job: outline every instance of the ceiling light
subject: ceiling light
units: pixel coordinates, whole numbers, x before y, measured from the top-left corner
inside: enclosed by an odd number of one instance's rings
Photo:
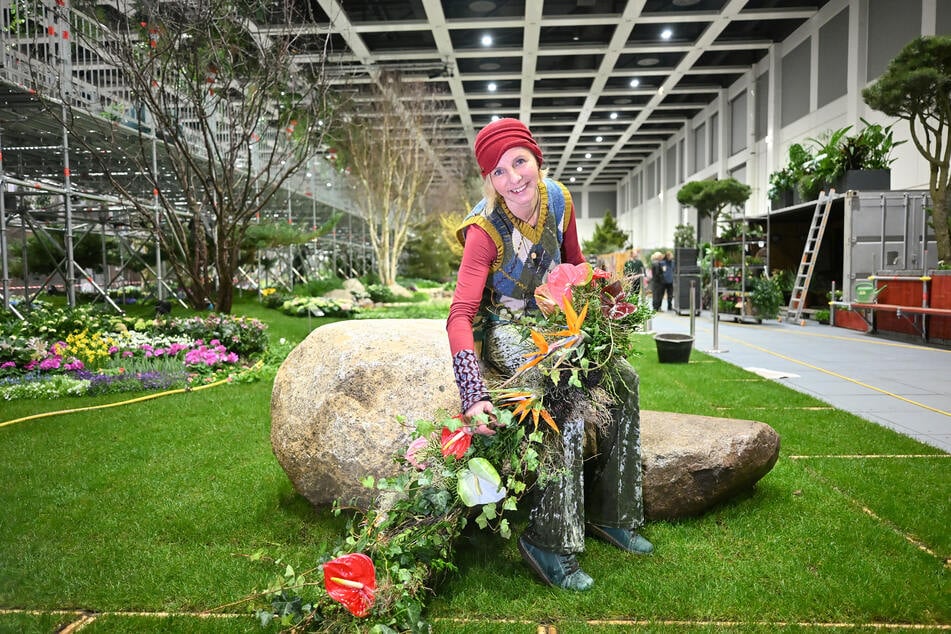
[[[488,91],[493,92],[497,91],[497,86],[494,82],[490,82],[487,86]]]
[[[635,88],[639,86],[639,79],[635,78],[631,79],[629,83],[630,87]]]
[[[500,119],[499,115],[492,115],[491,120],[492,122],[496,121]]]
[[[599,135],[600,136],[597,136],[595,140],[599,143],[603,141],[603,137]]]
[[[474,0],[469,3],[469,7],[473,12],[484,13],[490,12],[496,8],[496,3],[490,0]]]
[[[500,69],[500,64],[496,62],[485,61],[479,64],[479,69],[486,71],[494,71]]]
[[[642,66],[653,66],[659,64],[659,59],[655,57],[645,57],[637,60],[637,65]]]
[[[593,155],[589,152],[585,153],[585,159],[590,159],[592,156]]]
[[[662,31],[660,35],[663,40],[669,40],[672,36],[673,34],[671,29],[667,28]]]
[[[493,41],[493,39],[491,35],[486,34],[482,36],[481,41],[482,45],[487,47],[492,45]]]
[[[584,169],[580,166],[576,168],[577,173],[578,172],[582,172],[583,170]]]
[[[614,112],[611,112],[609,116],[610,119],[614,120],[618,118],[618,113]]]
[[[576,179],[575,178],[574,176],[571,176],[569,180],[570,182],[574,183]]]

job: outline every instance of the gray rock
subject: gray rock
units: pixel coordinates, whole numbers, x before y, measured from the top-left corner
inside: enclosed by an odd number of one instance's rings
[[[719,503],[753,487],[757,481],[769,472],[778,460],[781,439],[773,428],[761,422],[686,414],[641,410],[641,435],[644,471],[643,489],[646,516],[650,519],[673,519],[698,515]]]
[[[364,506],[370,502],[373,492],[360,485],[367,474],[379,478],[395,474],[397,466],[392,457],[407,445],[413,422],[422,419],[432,420],[441,412],[455,414],[460,406],[444,324],[443,320],[353,320],[337,322],[315,329],[284,361],[275,379],[271,403],[271,440],[274,453],[298,492],[315,505],[326,505],[338,499]],[[770,426],[754,421],[652,411],[641,411],[645,511],[649,519],[672,519],[697,515],[751,487],[772,468],[778,458],[779,436]],[[396,415],[406,418],[401,425]]]
[[[276,375],[271,400],[271,441],[274,453],[296,489],[315,505],[329,504],[336,499],[366,504],[373,493],[359,484],[366,475],[378,477],[395,473],[394,453],[406,445],[415,420],[433,419],[440,410],[453,414],[459,411],[459,395],[454,379],[444,320],[354,320],[337,322],[317,328],[287,356]],[[397,419],[397,414],[406,418],[403,425]]]

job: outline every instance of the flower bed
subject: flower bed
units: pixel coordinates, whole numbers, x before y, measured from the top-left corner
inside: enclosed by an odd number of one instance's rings
[[[146,320],[103,313],[86,306],[73,309],[51,307],[38,302],[22,321],[6,314],[0,322],[0,398],[8,400],[19,398],[47,398],[181,387],[231,373],[267,349],[266,326],[259,320],[215,314],[185,318]]]

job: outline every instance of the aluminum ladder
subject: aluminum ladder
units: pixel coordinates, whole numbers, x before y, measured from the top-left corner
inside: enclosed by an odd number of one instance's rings
[[[826,227],[835,193],[835,189],[830,189],[829,194],[821,191],[817,201],[810,227],[806,239],[802,257],[795,280],[785,318],[789,321],[802,323],[802,314],[814,270],[819,249]]]

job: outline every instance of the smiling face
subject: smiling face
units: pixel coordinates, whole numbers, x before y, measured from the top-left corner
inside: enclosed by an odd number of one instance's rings
[[[508,150],[501,156],[498,164],[489,174],[493,187],[504,199],[508,208],[514,213],[520,214],[531,213],[534,209],[540,172],[536,158],[528,148],[522,147],[516,147]]]

